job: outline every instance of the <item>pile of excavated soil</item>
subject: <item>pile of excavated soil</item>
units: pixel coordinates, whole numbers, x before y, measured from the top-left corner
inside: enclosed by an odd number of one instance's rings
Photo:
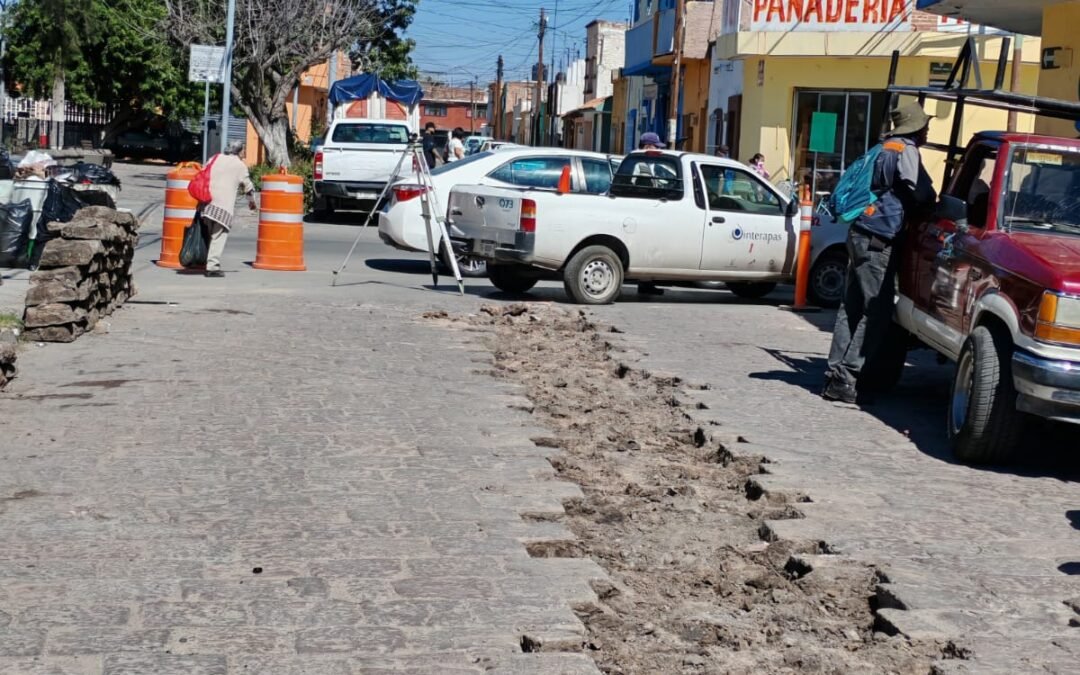
[[[485,306],[480,314],[455,319],[438,312],[427,316],[481,332],[494,354],[494,375],[523,385],[534,406],[533,416],[552,433],[533,442],[553,448],[551,462],[562,477],[580,484],[586,498],[566,503],[565,524],[580,538],[576,546],[531,547],[532,555],[591,557],[608,572],[611,582],[597,585],[598,604],[575,608],[588,630],[587,649],[605,673],[722,673],[867,672],[928,673],[944,646],[914,643],[875,631],[871,600],[877,580],[874,570],[852,563],[821,564],[821,550],[799,552],[790,542],[763,542],[758,531],[764,519],[797,518],[799,497],[748,500],[745,488],[749,477],[762,471],[767,459],[739,455],[737,436],[728,437],[717,428],[700,429],[682,409],[679,380],[655,376],[621,362],[607,338],[614,329],[599,329],[582,313],[541,305],[504,307]]]

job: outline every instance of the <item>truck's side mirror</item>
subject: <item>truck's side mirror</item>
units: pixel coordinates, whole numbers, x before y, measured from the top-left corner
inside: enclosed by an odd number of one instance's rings
[[[959,226],[966,226],[968,218],[968,208],[967,203],[963,200],[954,196],[948,195],[943,195],[934,213],[938,218],[954,222]]]
[[[788,201],[785,212],[786,217],[791,218],[799,217],[800,213],[800,204],[798,200],[794,198]]]

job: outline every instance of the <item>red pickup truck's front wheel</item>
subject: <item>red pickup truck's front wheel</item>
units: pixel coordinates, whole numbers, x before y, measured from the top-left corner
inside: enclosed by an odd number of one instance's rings
[[[994,330],[987,326],[979,326],[969,336],[959,360],[954,378],[948,418],[949,437],[956,457],[962,461],[977,464],[1002,462],[1008,459],[1015,450],[1023,430],[1024,415],[1016,410],[1016,391],[1012,380],[1011,365],[1013,347],[1009,336],[1002,330]]]

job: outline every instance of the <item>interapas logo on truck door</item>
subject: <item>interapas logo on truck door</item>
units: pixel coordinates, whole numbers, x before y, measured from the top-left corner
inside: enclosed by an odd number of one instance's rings
[[[744,18],[748,10],[752,12],[748,29],[752,31],[854,31],[875,32],[884,29],[910,28],[912,0],[752,0],[752,8],[743,0]]]

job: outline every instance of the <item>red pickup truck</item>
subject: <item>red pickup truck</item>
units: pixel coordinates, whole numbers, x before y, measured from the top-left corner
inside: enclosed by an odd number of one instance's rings
[[[984,463],[1005,461],[1016,449],[1030,416],[1080,424],[1080,140],[1011,133],[981,133],[971,141],[932,218],[908,230],[901,251],[897,323],[928,346],[957,363],[946,426],[956,456],[965,462]]]

